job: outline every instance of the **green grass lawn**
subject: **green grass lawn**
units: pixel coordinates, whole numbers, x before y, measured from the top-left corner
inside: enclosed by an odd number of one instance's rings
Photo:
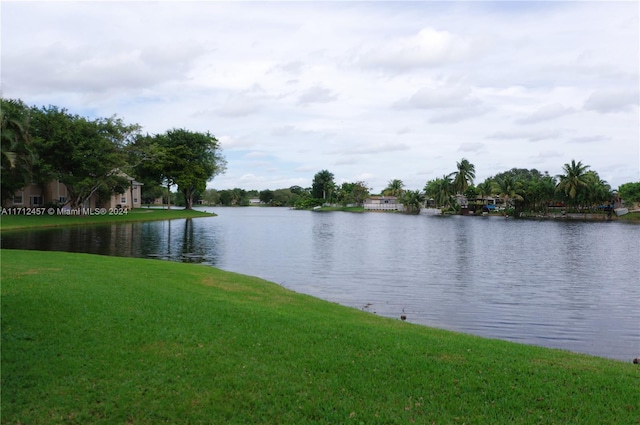
[[[123,222],[165,220],[180,218],[211,217],[215,214],[194,210],[172,209],[173,210],[140,208],[131,210],[124,215],[90,215],[78,216],[56,215],[2,215],[0,219],[0,230],[16,230],[32,228],[95,224],[102,224]]]
[[[199,265],[54,252],[2,250],[1,257],[2,298],[1,404],[3,424],[306,424],[310,423],[333,424],[640,424],[640,367],[628,363],[443,331],[386,318],[298,294],[270,282]]]

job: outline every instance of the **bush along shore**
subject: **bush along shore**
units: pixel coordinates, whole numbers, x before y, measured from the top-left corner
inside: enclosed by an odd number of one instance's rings
[[[99,210],[93,210],[87,214],[68,214],[62,213],[58,214],[57,210],[50,213],[42,207],[42,213],[26,214],[19,210],[4,208],[0,221],[0,231],[30,229],[44,227],[53,227],[79,225],[85,225],[106,224],[126,222],[163,220],[186,218],[209,217],[215,216],[215,214],[194,210],[178,209],[142,208],[130,210],[109,210],[105,209]],[[14,210],[17,214],[13,214]]]
[[[451,424],[640,424],[640,368],[634,364],[567,352],[494,340],[425,327],[379,316],[296,293],[270,282],[201,265],[56,252],[1,250],[2,353],[2,422],[40,424],[158,424],[260,423],[265,424],[347,423],[384,424],[424,423]]]

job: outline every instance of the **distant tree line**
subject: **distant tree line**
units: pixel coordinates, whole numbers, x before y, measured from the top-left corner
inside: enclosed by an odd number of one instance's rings
[[[207,181],[226,170],[226,162],[217,139],[209,133],[194,132],[184,129],[172,129],[158,135],[142,134],[140,125],[127,123],[117,117],[91,119],[77,115],[56,106],[38,107],[25,105],[21,100],[0,98],[1,164],[1,201],[12,198],[16,191],[32,183],[43,187],[53,180],[59,180],[67,189],[68,195],[67,204],[74,208],[82,205],[93,196],[105,201],[113,194],[124,193],[130,183],[123,173],[142,183],[142,202],[148,202],[170,193],[173,186],[177,187],[186,208],[191,208],[198,193],[205,190]]]
[[[495,175],[474,186],[475,166],[463,158],[457,165],[457,170],[448,175],[428,181],[424,188],[425,195],[435,206],[447,209],[455,210],[460,208],[457,202],[461,194],[466,199],[481,204],[490,197],[500,197],[514,213],[526,212],[547,213],[550,206],[559,205],[571,210],[582,211],[607,207],[620,197],[632,202],[640,202],[640,197],[633,191],[640,183],[629,183],[621,186],[618,192],[614,191],[607,182],[600,178],[597,172],[581,162],[573,160],[562,167],[563,173],[553,177],[547,172],[541,172],[535,169],[523,169],[515,168]]]
[[[72,207],[82,206],[92,195],[106,201],[113,193],[125,193],[130,182],[123,176],[123,172],[142,183],[142,203],[151,203],[162,197],[167,204],[177,203],[191,209],[198,202],[214,205],[250,205],[254,199],[264,205],[309,208],[325,204],[332,204],[361,206],[371,194],[367,182],[359,181],[336,184],[334,174],[324,168],[315,174],[309,188],[295,187],[247,191],[239,188],[224,190],[206,189],[207,182],[226,170],[226,162],[217,139],[208,132],[195,132],[184,129],[171,129],[161,134],[143,134],[140,125],[126,123],[118,117],[88,119],[55,106],[41,107],[27,106],[20,100],[0,98],[1,170],[1,201],[11,198],[16,191],[31,183],[44,186],[54,179],[66,185],[69,196],[67,202]],[[589,166],[574,160],[564,165],[561,174],[553,176],[535,169],[513,169],[499,173],[475,185],[475,166],[463,158],[452,173],[428,181],[422,190],[407,190],[401,179],[390,180],[381,195],[397,197],[408,213],[417,213],[426,204],[453,211],[460,210],[459,199],[465,199],[476,205],[491,197],[499,197],[514,211],[546,212],[551,205],[561,205],[574,210],[582,211],[608,204],[618,197],[632,203],[640,201],[640,182],[625,183],[615,191]],[[179,192],[172,193],[174,186]]]
[[[597,172],[581,162],[573,160],[563,165],[562,173],[556,176],[533,169],[523,169],[515,168],[497,174],[474,186],[475,166],[464,158],[456,164],[456,170],[447,175],[427,181],[422,190],[407,190],[402,180],[398,179],[390,180],[381,194],[385,196],[394,196],[403,204],[407,213],[418,213],[426,204],[453,212],[460,212],[462,205],[457,201],[465,199],[465,207],[481,209],[491,199],[500,198],[513,214],[522,212],[547,213],[552,206],[561,206],[568,210],[582,211],[609,208],[615,201],[622,199],[631,204],[640,202],[640,182],[622,184],[615,192],[606,181],[602,180]],[[322,170],[314,176],[311,190],[306,197],[299,200],[297,206],[307,208],[326,203],[348,203],[361,204],[370,194],[366,182],[346,183],[341,186],[335,184],[333,174],[327,170]]]
[[[208,189],[200,194],[200,199],[203,204],[210,205],[237,206],[250,206],[253,200],[257,200],[260,204],[270,206],[286,206],[293,207],[296,201],[304,190],[297,186],[291,186],[293,187],[273,190],[268,189],[260,191],[254,190],[246,190],[239,188],[224,190]]]

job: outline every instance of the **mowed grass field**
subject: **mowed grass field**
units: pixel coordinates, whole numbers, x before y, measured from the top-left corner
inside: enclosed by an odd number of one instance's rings
[[[14,424],[552,424],[640,424],[640,368],[634,364],[448,332],[381,317],[295,293],[268,281],[198,265],[67,253],[3,250],[1,254],[2,348],[1,352],[2,424]]]
[[[121,212],[110,214],[108,209],[104,215],[47,215],[46,213],[41,215],[17,215],[3,214],[0,218],[0,230],[4,231],[52,227],[80,225],[89,225],[128,222],[166,220],[184,218],[213,217],[215,214],[194,210],[174,209],[169,210],[157,208],[140,208],[128,211],[126,214]]]

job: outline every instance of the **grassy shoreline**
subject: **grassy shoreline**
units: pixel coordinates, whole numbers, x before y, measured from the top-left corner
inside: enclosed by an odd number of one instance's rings
[[[185,218],[210,217],[216,214],[195,210],[173,209],[169,210],[156,208],[140,208],[131,210],[122,215],[109,215],[108,212],[103,215],[84,215],[80,216],[70,215],[2,215],[0,219],[0,231],[19,230],[52,227],[103,224],[144,221],[167,220]]]
[[[489,339],[429,328],[382,317],[299,294],[263,280],[203,266],[152,260],[107,257],[73,253],[0,250],[2,287],[2,423],[67,424],[244,423],[362,423],[371,424],[420,423],[536,424],[540,423],[625,424],[640,423],[639,367],[630,363]]]

